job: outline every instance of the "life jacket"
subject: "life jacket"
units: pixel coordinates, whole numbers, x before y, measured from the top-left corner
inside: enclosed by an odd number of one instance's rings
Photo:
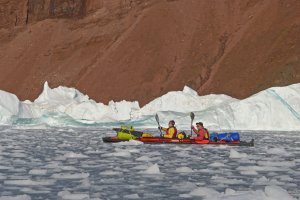
[[[193,129],[193,130],[197,135],[196,139],[205,140],[209,140],[209,133],[207,129],[205,128],[198,130],[194,128]]]
[[[166,131],[166,134],[164,134],[164,138],[176,138],[177,134],[177,130],[176,127],[172,127],[170,128],[163,128],[164,131]]]
[[[209,133],[207,129],[205,127],[204,129],[206,130],[206,134],[204,136],[204,140],[209,140]]]

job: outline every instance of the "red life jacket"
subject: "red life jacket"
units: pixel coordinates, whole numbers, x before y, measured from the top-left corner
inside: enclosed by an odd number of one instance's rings
[[[209,133],[207,129],[205,128],[197,130],[198,129],[193,128],[193,130],[197,135],[196,139],[203,140],[209,140]]]

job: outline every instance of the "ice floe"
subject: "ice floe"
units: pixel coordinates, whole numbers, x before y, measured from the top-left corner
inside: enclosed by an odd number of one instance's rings
[[[142,173],[149,174],[160,174],[161,173],[159,168],[158,164],[155,164],[151,166]]]

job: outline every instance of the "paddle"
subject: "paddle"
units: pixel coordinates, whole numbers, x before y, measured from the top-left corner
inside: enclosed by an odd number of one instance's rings
[[[157,113],[155,116],[155,118],[158,124],[160,132],[160,137],[162,137],[162,132],[160,127],[161,127],[159,122],[159,118]]]
[[[193,112],[190,113],[191,121],[191,137],[192,135],[192,129],[193,121],[195,116]]]

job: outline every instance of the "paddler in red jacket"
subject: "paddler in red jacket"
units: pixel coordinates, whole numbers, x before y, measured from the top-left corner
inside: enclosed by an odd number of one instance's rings
[[[194,133],[198,136],[193,139],[200,140],[208,140],[209,138],[209,134],[207,129],[205,128],[204,127],[203,123],[201,122],[197,122],[196,125],[197,129],[193,126],[191,127],[194,132]]]
[[[162,136],[165,138],[176,138],[177,132],[177,130],[175,126],[175,122],[176,121],[172,120],[170,122],[169,120],[168,127],[169,128],[157,127],[160,129],[165,131],[167,133]]]

